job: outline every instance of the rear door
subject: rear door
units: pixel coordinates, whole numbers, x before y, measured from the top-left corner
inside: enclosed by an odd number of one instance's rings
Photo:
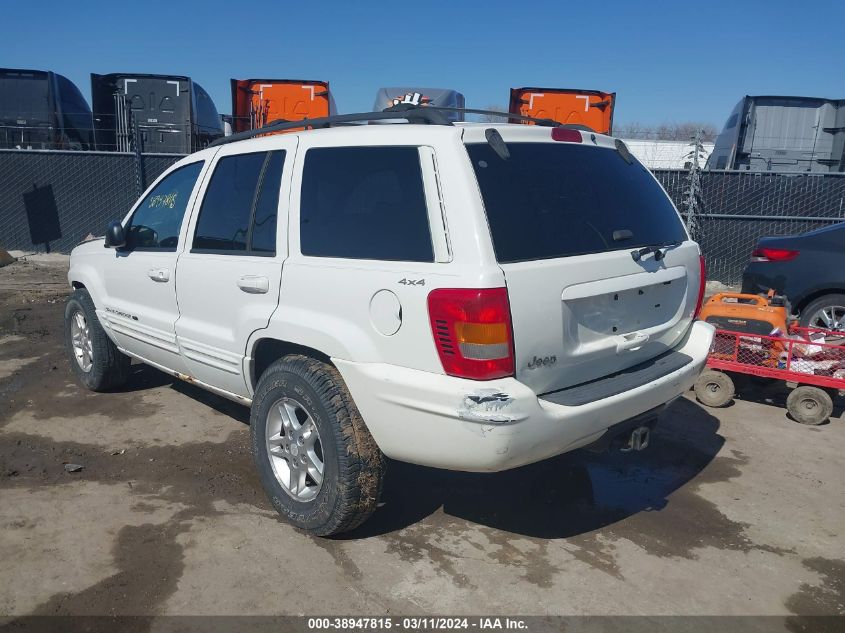
[[[258,149],[245,154],[238,145],[225,146],[218,152],[188,230],[188,243],[178,262],[176,281],[179,312],[176,331],[179,346],[191,375],[203,382],[232,393],[248,396],[243,365],[247,340],[252,333],[266,326],[278,303],[283,261],[287,255],[287,237],[286,224],[290,178],[297,138],[291,136],[284,138],[275,137],[255,144]]]
[[[676,344],[690,325],[699,286],[699,249],[690,241],[673,204],[649,172],[635,160],[628,161],[606,140],[600,145],[553,141],[544,142],[507,142],[510,158],[502,159],[486,142],[466,145],[478,180],[498,261],[505,274],[514,328],[517,378],[541,394],[609,375],[666,352]],[[632,252],[651,245],[668,246],[659,262],[651,251],[636,260]]]
[[[54,122],[54,115],[50,97],[50,85],[47,73],[35,71],[2,70],[0,74],[0,148],[47,149],[56,149],[51,144],[50,132]]]
[[[143,151],[148,152],[179,153],[187,153],[191,150],[190,142],[191,104],[190,83],[187,79],[138,76],[123,78],[121,84],[133,114],[139,126]]]

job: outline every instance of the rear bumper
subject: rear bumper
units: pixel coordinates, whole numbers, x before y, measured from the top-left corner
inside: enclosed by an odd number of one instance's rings
[[[413,463],[454,470],[485,472],[505,470],[541,460],[594,443],[604,435],[609,427],[669,403],[690,388],[703,368],[712,342],[714,327],[702,322],[695,322],[684,339],[674,350],[690,357],[689,363],[648,383],[592,402],[570,407],[539,397],[528,387],[514,378],[480,382],[382,364],[350,362],[333,358],[378,446],[388,457]]]

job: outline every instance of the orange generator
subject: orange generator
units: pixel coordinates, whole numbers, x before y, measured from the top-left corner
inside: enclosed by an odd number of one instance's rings
[[[329,116],[335,114],[334,102],[330,94],[328,82],[307,80],[271,79],[247,79],[243,80],[231,79],[232,101],[233,132],[240,132],[259,128],[278,120],[294,121]]]
[[[725,292],[716,294],[707,301],[702,308],[699,318],[713,325],[720,330],[767,336],[778,330],[783,334],[787,333],[790,320],[789,304],[785,297],[776,295],[771,290],[766,296]]]
[[[560,123],[582,125],[602,134],[611,134],[616,94],[592,90],[548,88],[513,88],[510,92],[509,113],[527,116],[552,119]]]

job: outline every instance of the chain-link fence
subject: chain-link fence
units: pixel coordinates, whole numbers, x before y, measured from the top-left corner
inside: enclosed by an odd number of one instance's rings
[[[845,222],[845,174],[793,174],[740,171],[700,171],[698,187],[699,192],[695,239],[699,240],[708,268],[708,278],[731,285],[739,283],[744,268],[759,237],[796,234],[840,222]],[[654,174],[664,187],[685,217],[684,195],[689,187],[689,173],[682,170],[654,170]]]
[[[162,154],[145,154],[138,156],[131,153],[103,152],[0,150],[0,247],[11,250],[68,252],[89,234],[102,235],[109,221],[122,218],[146,186],[182,156]]]
[[[68,252],[90,233],[102,235],[107,222],[122,217],[138,197],[140,190],[182,156],[169,154],[150,154],[136,155],[131,153],[0,150],[0,247],[9,249]],[[699,200],[695,236],[700,242],[708,264],[708,277],[729,284],[736,284],[756,242],[761,236],[795,234],[845,220],[845,174],[799,174],[701,171],[699,175]],[[682,170],[654,170],[655,175],[684,214],[684,197],[689,187],[689,174]]]

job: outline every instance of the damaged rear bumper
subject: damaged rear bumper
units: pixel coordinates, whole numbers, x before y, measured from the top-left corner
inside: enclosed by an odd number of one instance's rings
[[[597,442],[613,426],[656,409],[673,400],[690,388],[703,368],[712,342],[713,327],[697,321],[675,351],[688,355],[690,362],[648,383],[591,402],[570,406],[539,397],[527,386],[513,378],[480,382],[377,363],[357,363],[333,359],[351,392],[361,414],[379,447],[390,458],[418,464],[454,470],[485,472],[505,470],[534,462]]]

